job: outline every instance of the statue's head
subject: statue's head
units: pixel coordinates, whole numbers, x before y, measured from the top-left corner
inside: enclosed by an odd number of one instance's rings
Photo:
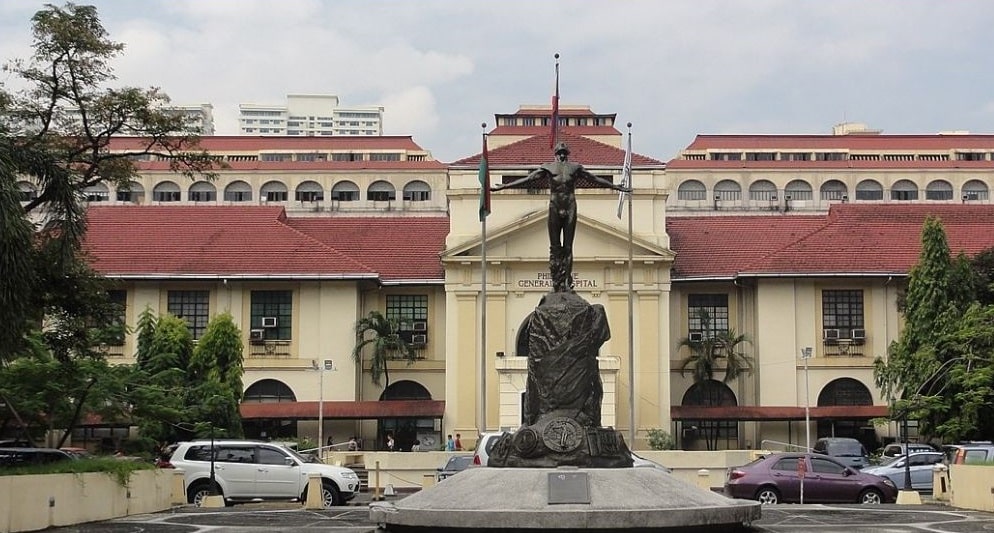
[[[555,147],[554,154],[558,155],[562,153],[569,154],[570,150],[565,142],[559,142]]]

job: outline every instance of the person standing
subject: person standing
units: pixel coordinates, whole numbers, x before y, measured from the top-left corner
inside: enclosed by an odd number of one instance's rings
[[[457,451],[462,451],[463,449],[461,441],[461,435],[457,433],[455,437],[454,446],[454,450]]]
[[[455,444],[453,438],[451,434],[450,433],[447,437],[446,447],[445,450],[448,451],[455,451]]]
[[[387,450],[392,452],[395,448],[395,444],[394,439],[392,433],[388,433],[386,442]]]

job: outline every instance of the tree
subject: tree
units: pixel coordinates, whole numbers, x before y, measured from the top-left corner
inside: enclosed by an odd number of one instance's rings
[[[690,372],[696,385],[704,391],[704,406],[717,406],[720,402],[720,389],[716,386],[715,373],[722,372],[722,383],[729,383],[743,375],[752,374],[752,358],[741,351],[742,346],[751,342],[746,335],[737,333],[734,329],[722,330],[713,330],[711,326],[711,318],[707,311],[701,310],[699,316],[704,334],[698,340],[687,337],[680,339],[679,346],[688,348],[690,353],[680,361],[679,368],[682,376]],[[717,434],[717,425],[712,423],[703,424],[708,449],[712,449],[716,446]]]
[[[941,222],[932,216],[924,221],[921,236],[921,249],[918,261],[909,274],[907,289],[900,303],[905,322],[899,338],[889,346],[886,359],[878,357],[874,362],[874,379],[885,397],[892,399],[891,418],[903,420],[910,418],[920,420],[919,432],[926,440],[955,426],[963,428],[959,422],[949,425],[949,421],[959,416],[949,410],[956,402],[954,398],[962,384],[960,368],[962,354],[970,351],[966,346],[979,347],[976,337],[965,345],[961,343],[972,335],[962,329],[969,326],[976,332],[976,324],[963,321],[975,298],[976,277],[971,270],[969,260],[961,254],[953,260]]]
[[[389,387],[388,360],[400,358],[406,360],[409,365],[417,358],[412,346],[402,338],[398,332],[399,324],[394,320],[388,319],[377,311],[370,311],[367,317],[360,319],[355,327],[357,343],[352,352],[353,359],[361,366],[363,350],[367,345],[373,347],[370,356],[370,373],[372,382],[376,385],[380,384],[381,375],[385,381],[384,388]]]
[[[197,149],[198,137],[185,133],[185,119],[165,108],[170,99],[157,89],[113,88],[108,86],[115,78],[109,62],[123,50],[123,45],[109,40],[94,7],[68,3],[62,7],[48,5],[32,17],[34,53],[29,59],[15,59],[3,67],[8,78],[18,79],[24,88],[13,93],[0,86],[0,261],[4,274],[0,279],[0,320],[5,326],[0,334],[0,362],[7,362],[28,350],[24,337],[44,319],[51,339],[61,340],[53,349],[60,359],[86,351],[86,346],[65,343],[83,338],[80,324],[100,322],[84,315],[94,295],[60,292],[56,288],[97,277],[87,269],[79,252],[85,230],[84,189],[107,181],[126,191],[137,174],[134,157],[151,153],[169,162],[173,169],[188,175],[201,174],[211,178],[214,165],[206,153]],[[112,139],[122,136],[139,136],[129,151],[108,151]],[[25,205],[21,203],[20,181],[27,181],[33,188]]]
[[[238,408],[243,392],[242,377],[244,373],[242,335],[231,314],[224,312],[212,318],[194,350],[187,372],[189,382],[199,384],[191,393],[190,407],[207,406],[211,408],[206,414],[215,426],[224,430],[228,436],[241,436],[243,432]]]

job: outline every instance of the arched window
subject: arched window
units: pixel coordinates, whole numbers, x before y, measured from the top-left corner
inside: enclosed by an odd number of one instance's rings
[[[803,180],[796,179],[789,182],[786,186],[784,192],[785,200],[801,201],[812,200],[813,198],[813,191],[810,184]]]
[[[721,201],[737,201],[741,199],[741,187],[738,182],[731,180],[720,180],[715,186],[715,199]]]
[[[752,201],[777,201],[777,189],[775,184],[768,180],[761,179],[752,183],[749,187],[749,199]]]
[[[252,188],[247,182],[240,180],[236,180],[227,185],[224,192],[224,200],[230,202],[246,202],[251,201],[253,197]]]
[[[279,181],[274,180],[266,183],[260,188],[260,199],[267,202],[286,202],[288,199],[288,190],[286,185]]]
[[[109,189],[105,183],[99,182],[86,187],[83,190],[84,195],[87,202],[104,202],[109,200]]]
[[[396,199],[396,192],[394,186],[390,183],[383,180],[372,182],[367,191],[367,201],[392,201]]]
[[[303,182],[298,185],[295,191],[295,200],[299,202],[319,202],[324,200],[324,192],[320,184],[309,180]]]
[[[429,201],[431,190],[429,185],[423,181],[418,180],[414,180],[405,185],[403,192],[403,199],[406,201]]]
[[[382,401],[399,400],[432,400],[431,395],[427,388],[417,382],[408,380],[402,380],[390,384],[381,394],[379,399]]]
[[[157,184],[153,189],[153,201],[160,202],[180,202],[180,187],[175,183],[171,181],[164,181]]]
[[[200,181],[191,185],[189,192],[189,201],[194,202],[212,202],[217,200],[215,184],[205,181]]]
[[[871,179],[865,179],[856,184],[855,196],[855,200],[860,201],[876,201],[883,200],[883,188],[881,184],[875,180]]]
[[[678,188],[678,200],[696,201],[697,200],[706,200],[706,188],[704,184],[697,180],[685,180]]]
[[[718,449],[718,444],[722,443],[725,449],[738,448],[738,423],[733,420],[710,419],[702,420],[682,420],[682,437],[685,447],[696,439],[705,439],[708,449]],[[705,406],[709,407],[732,406],[738,405],[734,392],[724,383],[713,379],[695,383],[685,392],[681,404],[685,406]]]
[[[947,201],[953,199],[953,187],[949,182],[940,179],[931,181],[926,187],[925,196],[926,200],[932,200]]]
[[[19,181],[17,184],[20,202],[28,202],[37,198],[38,193],[36,187],[31,183],[27,181]]]
[[[845,184],[838,180],[833,179],[823,183],[820,189],[820,199],[826,201],[840,201],[848,198],[848,190]]]
[[[296,398],[292,390],[284,383],[280,381],[272,379],[263,379],[248,387],[245,392],[243,402],[246,403],[264,403],[295,402]]]
[[[964,201],[970,201],[979,200],[984,201],[989,199],[989,190],[986,184],[979,180],[968,180],[963,186],[962,192]]]
[[[139,183],[135,181],[130,181],[126,187],[117,187],[116,198],[118,202],[140,203],[144,201],[145,197],[145,191],[143,186]]]
[[[844,377],[836,379],[828,383],[819,393],[817,406],[859,406],[872,405],[872,397],[868,388],[859,381],[853,378]]]
[[[351,202],[359,200],[359,189],[357,185],[350,181],[340,181],[333,186],[331,193],[331,199],[343,202]]]
[[[891,190],[891,200],[900,201],[910,201],[918,199],[918,188],[916,184],[909,180],[899,180],[892,185]]]

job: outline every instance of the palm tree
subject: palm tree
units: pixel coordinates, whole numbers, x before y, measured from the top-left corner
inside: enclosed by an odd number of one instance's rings
[[[679,346],[689,348],[690,354],[682,359],[679,366],[682,377],[689,371],[693,377],[694,383],[703,389],[704,406],[714,406],[720,403],[720,388],[716,386],[714,377],[717,371],[723,373],[722,382],[726,384],[743,375],[751,374],[753,362],[751,358],[741,351],[742,344],[752,343],[745,334],[739,334],[733,329],[722,331],[716,331],[711,328],[711,320],[707,311],[701,310],[699,316],[702,328],[701,338],[694,339],[687,337],[680,340]],[[712,449],[717,439],[717,424],[704,424],[708,449]]]
[[[357,343],[352,353],[353,359],[361,365],[362,361],[362,351],[367,345],[371,345],[373,349],[370,357],[370,374],[373,384],[379,385],[381,374],[385,381],[384,388],[389,387],[389,380],[387,363],[389,359],[405,359],[409,365],[416,359],[416,355],[412,347],[398,332],[399,325],[397,321],[387,318],[377,311],[370,311],[367,317],[361,319],[357,322],[355,330]]]

